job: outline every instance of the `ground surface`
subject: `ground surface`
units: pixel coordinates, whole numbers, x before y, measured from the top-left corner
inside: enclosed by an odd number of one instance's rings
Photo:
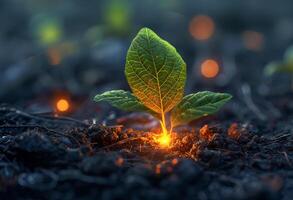
[[[225,109],[216,117],[207,118],[176,130],[177,134],[173,135],[174,143],[170,149],[161,149],[149,139],[155,133],[143,131],[136,131],[130,127],[141,126],[147,128],[156,126],[156,122],[144,115],[137,114],[126,116],[116,120],[123,126],[116,126],[108,127],[63,117],[55,117],[44,114],[31,114],[9,107],[0,107],[0,193],[1,199],[141,199],[281,199],[288,200],[293,198],[293,173],[292,169],[293,149],[292,120],[293,106],[287,100],[289,95],[270,99],[277,110],[287,115],[276,120],[262,121],[255,119],[248,121],[232,121],[236,114],[232,109],[235,105]]]

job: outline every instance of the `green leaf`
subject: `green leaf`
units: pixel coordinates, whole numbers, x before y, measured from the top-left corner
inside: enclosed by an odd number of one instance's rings
[[[184,97],[180,103],[172,110],[171,115],[171,120],[172,124],[174,127],[181,124],[187,123],[195,119],[212,114],[216,112],[228,101],[233,97],[229,94],[223,93],[215,93],[207,91],[203,91],[205,92],[199,92],[194,94],[190,94]]]
[[[151,30],[147,28],[142,28],[132,42],[127,54],[125,73],[129,84],[135,96],[147,107],[157,113],[163,114],[169,111],[181,101],[183,95],[186,77],[186,64],[173,46],[166,41],[162,39]]]
[[[274,61],[269,63],[264,69],[264,74],[268,76],[270,76],[276,73],[281,73],[279,72],[286,73],[293,73],[293,45],[286,50],[283,61],[278,62]]]
[[[291,65],[291,69],[293,72],[293,46],[290,46],[286,51],[284,57],[285,62],[290,65]]]
[[[293,63],[289,64],[291,63],[277,62],[273,62],[269,63],[264,69],[264,72],[266,76],[270,76],[276,73],[280,73],[280,72],[284,73],[289,72],[289,73],[293,73]]]
[[[136,97],[129,92],[122,90],[111,90],[113,91],[108,91],[101,94],[96,95],[94,98],[94,99],[96,102],[105,101],[109,103],[113,106],[119,109],[126,111],[148,111],[149,109],[144,106]]]

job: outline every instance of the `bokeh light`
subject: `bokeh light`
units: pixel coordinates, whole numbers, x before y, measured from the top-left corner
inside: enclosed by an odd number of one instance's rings
[[[199,15],[194,17],[193,17],[189,25],[189,31],[190,33],[195,39],[200,40],[206,40],[208,39],[214,34],[215,28],[214,22],[212,18],[208,16],[204,15]]]
[[[51,65],[56,65],[60,64],[62,57],[61,59],[61,55],[58,49],[56,48],[49,48],[47,54],[48,52],[48,55],[49,61]]]
[[[243,42],[245,47],[250,50],[254,51],[258,51],[262,49],[263,48],[264,38],[263,34],[255,31],[244,31],[242,37],[243,35]]]
[[[39,22],[41,23],[37,25],[37,37],[39,41],[40,44],[45,45],[50,45],[59,42],[62,36],[62,30],[61,26],[58,21],[51,19],[53,20],[47,20],[43,22]]]
[[[217,62],[215,60],[211,59],[206,59],[208,60],[203,61],[201,65],[201,73],[204,77],[209,78],[213,78],[217,76],[219,72],[219,66]]]
[[[109,27],[110,30],[121,34],[128,32],[131,23],[130,22],[131,17],[130,12],[129,4],[125,1],[119,0],[120,1],[114,0],[110,1],[108,1],[108,4],[105,10],[105,20],[107,27]]]
[[[60,99],[56,102],[56,106],[57,110],[61,112],[65,112],[69,110],[70,106],[69,101],[66,99],[62,98]]]
[[[64,42],[60,43],[57,45],[53,45],[53,46],[48,48],[47,51],[47,56],[50,64],[53,65],[57,65],[61,64],[61,63],[63,59],[76,53],[77,53],[78,49],[78,47],[75,43],[71,42],[67,41],[69,42]]]

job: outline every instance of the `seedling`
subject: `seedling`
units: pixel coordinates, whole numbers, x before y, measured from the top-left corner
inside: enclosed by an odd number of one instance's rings
[[[264,71],[266,75],[270,76],[276,73],[284,72],[285,73],[292,73],[293,75],[293,45],[286,50],[286,51],[284,55],[284,59],[281,61],[274,61],[270,63],[266,66],[265,71]]]
[[[166,137],[168,134],[167,123],[171,133],[172,128],[189,122],[200,117],[212,114],[219,110],[224,104],[232,98],[230,94],[205,91],[187,95],[183,97],[186,78],[186,64],[173,46],[166,41],[162,39],[151,30],[147,28],[142,28],[132,42],[127,54],[125,70],[125,74],[130,87],[133,93],[121,90],[114,90],[105,92],[94,97],[95,102],[106,101],[115,107],[125,111],[143,111],[151,114],[160,120],[162,131],[162,143],[167,143]]]

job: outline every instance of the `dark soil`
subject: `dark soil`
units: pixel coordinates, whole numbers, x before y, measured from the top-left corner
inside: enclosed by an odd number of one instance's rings
[[[230,105],[228,109],[222,111],[217,117],[207,118],[185,127],[178,128],[174,134],[172,147],[163,149],[149,139],[156,133],[157,124],[153,119],[141,114],[134,114],[117,119],[118,126],[104,126],[63,117],[53,116],[42,114],[31,114],[8,107],[0,107],[0,191],[1,199],[63,199],[153,199],[248,199],[278,199],[289,200],[293,198],[293,149],[292,120],[293,106],[287,101],[288,96],[270,98],[275,107],[282,113],[286,113],[286,117],[273,118],[268,121],[263,121],[251,114],[250,120],[242,121],[233,121],[240,113],[233,110],[234,105]],[[139,126],[149,131],[133,130]]]

